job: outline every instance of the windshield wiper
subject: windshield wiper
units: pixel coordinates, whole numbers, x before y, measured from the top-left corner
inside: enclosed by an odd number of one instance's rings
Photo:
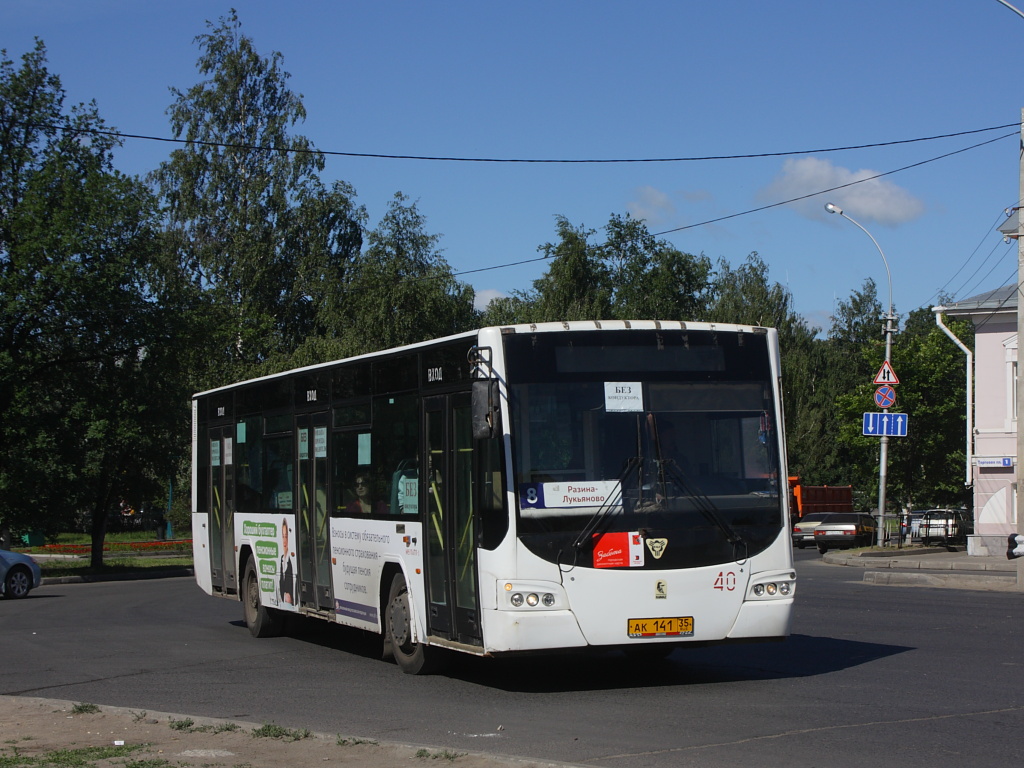
[[[653,443],[656,456],[655,462],[657,467],[658,481],[663,497],[667,498],[666,480],[679,489],[692,500],[694,506],[704,517],[721,530],[727,541],[733,546],[734,554],[738,546],[743,546],[745,560],[747,546],[745,540],[727,523],[714,504],[695,484],[691,485],[687,476],[673,459],[664,459],[662,452],[659,425],[654,413],[648,413],[646,421],[649,435]]]
[[[696,484],[691,484],[682,469],[676,465],[675,460],[659,460],[661,476],[669,478],[672,486],[681,490],[693,503],[694,508],[704,516],[707,520],[720,529],[729,543],[734,547],[734,551],[739,547],[743,547],[743,557],[738,559],[746,559],[747,543],[729,524],[723,517],[709,497],[704,494]]]
[[[572,544],[573,549],[578,551],[597,529],[610,510],[616,507],[622,509],[622,498],[624,482],[632,470],[642,463],[642,457],[636,456],[628,459],[624,468],[617,479],[615,492],[609,495],[593,514]]]

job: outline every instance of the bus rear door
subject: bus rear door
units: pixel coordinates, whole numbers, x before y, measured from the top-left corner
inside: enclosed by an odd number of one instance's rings
[[[301,604],[332,611],[334,607],[332,594],[329,513],[328,412],[298,415],[296,427],[298,466],[298,539],[297,546]]]
[[[210,467],[210,481],[208,505],[210,512],[210,552],[212,585],[219,591],[232,593],[237,591],[234,545],[234,514],[235,510],[233,449],[235,426],[224,426],[209,429]]]

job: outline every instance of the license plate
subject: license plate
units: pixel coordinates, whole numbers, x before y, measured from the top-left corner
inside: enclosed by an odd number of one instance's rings
[[[656,618],[642,619],[627,619],[627,633],[630,638],[666,637],[671,636],[692,636],[694,632],[694,620],[692,616],[685,617]]]

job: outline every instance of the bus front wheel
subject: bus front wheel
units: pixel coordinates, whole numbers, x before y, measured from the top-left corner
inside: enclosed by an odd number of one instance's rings
[[[283,627],[283,618],[279,612],[263,605],[261,600],[260,581],[254,561],[250,559],[247,564],[243,580],[243,588],[242,597],[245,622],[252,636],[257,638],[272,637],[280,635]]]
[[[412,638],[411,613],[408,587],[404,576],[399,573],[393,579],[385,612],[387,640],[391,648],[392,654],[398,666],[407,674],[429,674],[435,667],[433,649],[427,648],[426,644],[414,642]]]

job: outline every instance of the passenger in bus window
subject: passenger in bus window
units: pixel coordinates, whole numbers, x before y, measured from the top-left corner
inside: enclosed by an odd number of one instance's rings
[[[353,484],[355,498],[347,505],[346,513],[352,515],[383,514],[387,512],[386,505],[380,501],[374,501],[372,497],[372,487],[371,474],[363,471],[355,476]]]
[[[281,603],[295,606],[295,571],[289,546],[289,531],[286,517],[282,522],[281,528],[282,542],[282,551],[279,588],[279,598]]]

